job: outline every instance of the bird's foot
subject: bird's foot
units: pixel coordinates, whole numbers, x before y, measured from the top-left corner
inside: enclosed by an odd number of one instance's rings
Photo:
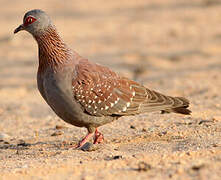
[[[98,144],[103,142],[104,141],[104,137],[102,133],[101,133],[96,129],[95,133],[94,144]]]
[[[91,137],[91,135],[92,137],[94,133],[89,133],[78,143],[79,144],[74,147],[77,148],[81,148]]]
[[[104,138],[103,134],[101,133],[96,129],[94,133],[88,133],[78,144],[78,145],[75,146],[75,148],[80,148],[86,144],[93,135],[94,134],[94,140],[93,144],[98,144],[103,142]]]

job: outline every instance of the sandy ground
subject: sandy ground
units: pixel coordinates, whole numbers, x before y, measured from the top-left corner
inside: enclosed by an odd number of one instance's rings
[[[0,15],[0,134],[0,179],[80,179],[84,180],[97,179],[219,179],[221,175],[221,100],[220,92],[221,84],[221,1],[215,0],[140,0],[134,1],[124,0],[100,1],[102,0],[42,1],[15,0],[11,1],[1,0]],[[36,74],[38,63],[37,46],[31,35],[25,32],[13,36],[13,30],[22,22],[23,14],[32,8],[42,8],[50,14],[64,40],[75,50],[92,61],[106,65],[122,75],[136,80],[144,84],[148,87],[169,95],[187,97],[191,102],[192,116],[186,116],[171,114],[162,114],[158,112],[132,117],[126,117],[100,128],[105,137],[105,141],[102,145],[93,146],[90,151],[76,150],[70,147],[86,134],[86,129],[74,127],[65,123],[54,114],[42,99],[36,87]]]

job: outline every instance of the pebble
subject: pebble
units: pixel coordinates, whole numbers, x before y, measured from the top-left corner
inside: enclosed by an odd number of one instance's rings
[[[143,162],[139,162],[138,165],[138,169],[136,170],[141,171],[148,171],[152,168],[150,164],[147,163],[142,161]]]
[[[122,159],[124,157],[121,155],[117,155],[115,156],[107,157],[104,159],[108,161],[113,160]]]
[[[161,131],[163,132],[159,132],[158,135],[159,136],[161,137],[162,136],[167,134],[167,131]]]
[[[201,169],[205,167],[205,165],[203,164],[199,164],[201,165],[194,165],[190,168],[195,171],[199,171]]]
[[[57,125],[56,124],[55,129],[64,129],[66,127],[61,125]]]
[[[89,151],[87,152],[95,151],[100,148],[98,146],[88,142],[84,144],[80,149],[83,151]]]
[[[136,129],[136,127],[132,125],[129,127],[132,129]]]
[[[19,140],[17,144],[17,146],[21,146],[26,147],[32,145],[29,143],[27,143],[23,140]]]
[[[63,132],[61,131],[57,131],[53,133],[52,132],[51,136],[58,136],[63,134]]]
[[[148,131],[145,127],[144,129],[143,127],[142,132],[148,132]]]

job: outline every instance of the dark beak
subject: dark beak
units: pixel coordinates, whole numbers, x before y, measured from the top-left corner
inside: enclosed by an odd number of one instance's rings
[[[23,24],[21,25],[14,30],[14,34],[22,30],[24,30],[24,28]]]

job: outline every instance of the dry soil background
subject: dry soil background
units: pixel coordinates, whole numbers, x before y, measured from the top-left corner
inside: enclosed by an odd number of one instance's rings
[[[0,154],[0,179],[128,179],[219,179],[221,175],[221,82],[221,1],[217,0],[116,0],[109,1],[95,0],[65,0],[43,1],[17,0],[11,1],[1,0],[0,15]],[[32,8],[42,8],[49,13],[63,38],[69,45],[83,56],[91,60],[108,66],[122,75],[136,80],[151,88],[169,95],[189,97],[191,104],[192,116],[186,116],[171,114],[162,115],[158,112],[140,116],[123,118],[100,128],[105,136],[105,142],[101,145],[96,146],[89,151],[76,150],[70,147],[86,134],[86,130],[68,125],[58,118],[49,108],[40,96],[36,88],[37,54],[37,46],[32,37],[27,32],[22,32],[14,36],[13,31],[22,21],[24,13]]]

